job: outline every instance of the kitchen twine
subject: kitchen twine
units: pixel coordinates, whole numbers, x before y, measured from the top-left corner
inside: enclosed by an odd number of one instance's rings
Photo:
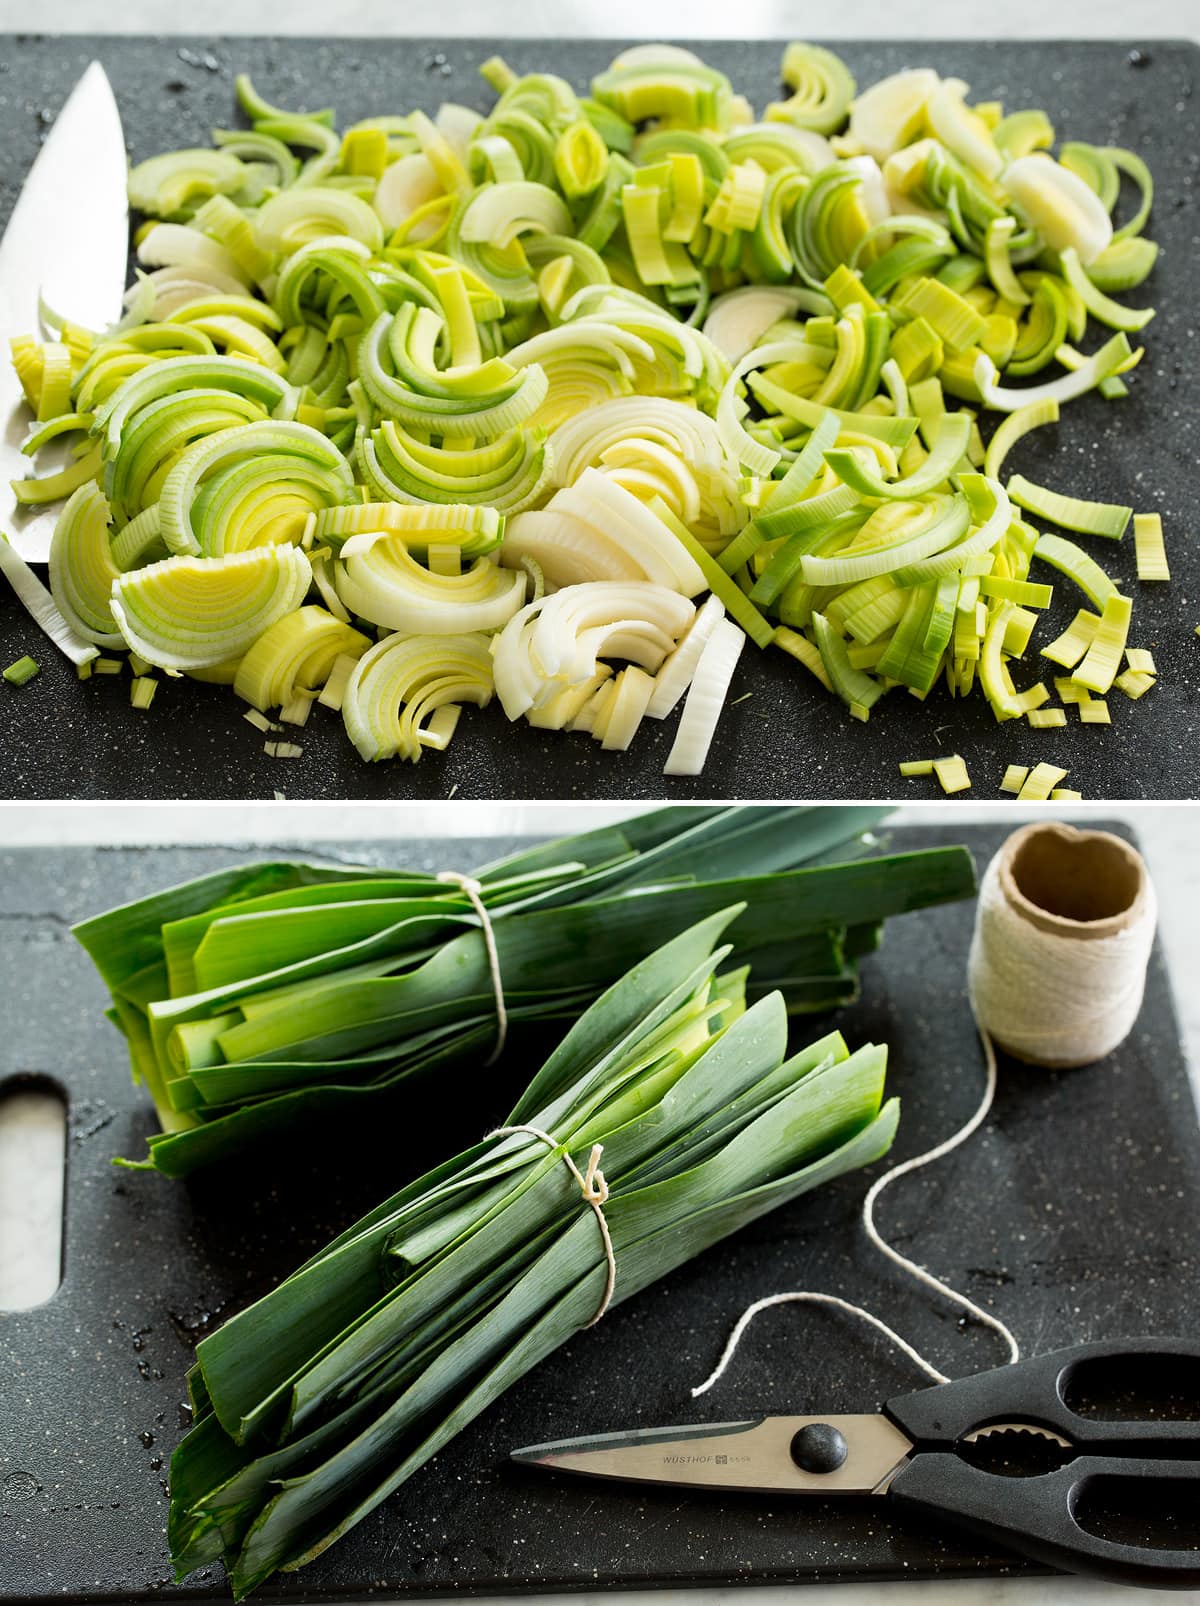
[[[596,1311],[584,1327],[594,1326],[601,1320],[611,1302],[616,1280],[616,1260],[610,1232],[603,1208],[609,1197],[608,1185],[599,1165],[604,1146],[598,1142],[591,1150],[586,1173],[581,1173],[572,1156],[563,1148],[561,1158],[579,1187],[583,1199],[594,1213],[603,1244],[607,1271],[605,1287]],[[488,1138],[524,1133],[535,1137],[553,1150],[559,1150],[560,1144],[549,1134],[534,1125],[521,1123],[498,1128],[487,1134]]]
[[[586,1171],[581,1173],[572,1156],[564,1150],[561,1157],[579,1187],[582,1198],[595,1215],[604,1250],[606,1265],[606,1283],[598,1308],[585,1327],[593,1326],[603,1317],[611,1301],[616,1279],[616,1261],[610,1232],[603,1208],[609,1197],[608,1185],[599,1164],[604,1146],[598,1143],[592,1147]],[[449,869],[438,874],[437,881],[460,887],[480,920],[494,993],[498,1028],[495,1046],[485,1065],[492,1065],[502,1052],[506,1040],[508,1019],[498,953],[492,921],[481,896],[482,886],[477,879]],[[556,1151],[560,1147],[557,1140],[531,1123],[499,1127],[486,1135],[488,1139],[522,1132],[531,1135]]]
[[[476,878],[451,870],[438,873],[437,881],[458,886],[470,902],[480,922],[494,995],[497,1020],[497,1037],[492,1051],[484,1066],[490,1066],[497,1060],[504,1048],[507,1036],[508,1018],[498,953],[493,926],[489,913],[482,900],[482,885]]]
[[[1028,826],[1013,834],[989,863],[980,890],[968,967],[969,998],[984,1052],[986,1076],[982,1100],[967,1122],[941,1144],[890,1169],[873,1184],[862,1203],[862,1222],[869,1242],[896,1266],[997,1334],[1006,1344],[1010,1365],[1021,1357],[1017,1338],[1002,1321],[889,1245],[875,1225],[874,1210],[881,1193],[895,1181],[953,1152],[981,1126],[993,1104],[997,1081],[996,1044],[1029,1063],[1063,1067],[1087,1064],[1107,1055],[1129,1034],[1139,1012],[1156,920],[1156,896],[1143,860],[1129,845],[1105,832],[1081,832],[1055,822]],[[711,1375],[689,1392],[696,1398],[711,1389],[725,1373],[748,1326],[762,1310],[788,1303],[821,1304],[857,1318],[885,1336],[936,1384],[950,1381],[891,1327],[865,1308],[824,1292],[798,1291],[769,1296],[752,1303],[738,1320]],[[1074,900],[1096,893],[1098,881],[1116,888],[1107,906],[1115,911],[1095,918],[1070,918],[1052,912],[1026,894],[1014,873],[1014,862],[1034,838],[1032,852],[1041,858],[1042,880],[1073,889]]]

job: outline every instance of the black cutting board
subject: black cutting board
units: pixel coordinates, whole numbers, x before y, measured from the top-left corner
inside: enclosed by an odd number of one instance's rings
[[[139,1155],[154,1118],[129,1083],[117,1035],[99,1019],[105,994],[66,926],[104,907],[264,850],[14,850],[0,856],[0,973],[11,979],[0,1072],[48,1079],[71,1100],[64,1284],[44,1308],[0,1317],[0,1603],[223,1599],[220,1568],[176,1590],[168,1583],[162,1462],[181,1434],[185,1374],[195,1341],[218,1315],[244,1306],[420,1167],[471,1139],[509,1108],[511,1089],[498,1084],[468,1120],[410,1103],[395,1122],[372,1121],[382,1140],[180,1183],[110,1168],[112,1154]],[[700,1402],[687,1394],[709,1371],[737,1314],[755,1297],[789,1287],[828,1290],[872,1307],[952,1376],[1000,1363],[998,1341],[887,1268],[865,1244],[856,1219],[868,1177],[857,1173],[780,1210],[633,1299],[551,1357],[313,1567],[272,1581],[261,1597],[298,1600],[452,1592],[992,1575],[1032,1570],[999,1552],[862,1503],[777,1503],[556,1479],[506,1462],[510,1448],[572,1434],[678,1421],[725,1421],[778,1410],[872,1410],[883,1398],[921,1385],[908,1363],[865,1330],[821,1311],[781,1310],[759,1318],[724,1382]],[[1003,1063],[996,1109],[983,1134],[924,1176],[899,1183],[879,1211],[891,1239],[1010,1322],[1029,1353],[1105,1336],[1194,1331],[1200,1314],[1200,1139],[1161,952],[1156,951],[1136,1032],[1112,1058],[1083,1071],[1055,1073]],[[904,1104],[895,1157],[916,1153],[951,1132],[976,1105],[984,1074],[962,983],[973,909],[966,903],[892,921],[881,952],[863,962],[864,998],[834,1018],[854,1045],[870,1038],[891,1044],[890,1086]],[[484,857],[481,843],[342,845],[337,854],[374,863],[469,867]],[[897,830],[898,847],[966,839],[981,871],[1003,830]],[[802,1041],[830,1025],[816,1018],[798,1023]],[[423,1118],[440,1129],[424,1144],[413,1136]]]
[[[1200,221],[1200,51],[1195,44],[960,42],[839,45],[861,84],[919,60],[969,80],[976,98],[1047,108],[1063,137],[1130,146],[1150,161],[1158,193],[1150,230],[1163,255],[1143,294],[1160,312],[1144,334],[1148,354],[1122,404],[1087,397],[1065,409],[1061,424],[1022,443],[1009,465],[1075,495],[1129,503],[1164,515],[1174,581],[1170,586],[1137,585],[1132,543],[1086,542],[1135,595],[1134,643],[1154,650],[1160,685],[1135,707],[1120,692],[1111,696],[1112,724],[1040,731],[1019,722],[998,726],[981,695],[953,708],[942,691],[923,705],[899,691],[879,705],[865,731],[791,660],[747,646],[718,738],[702,777],[666,780],[661,773],[676,724],[645,723],[628,754],[605,754],[589,737],[510,728],[500,708],[467,709],[448,754],[428,753],[418,765],[361,763],[337,716],[319,708],[301,736],[301,760],[271,760],[229,690],[183,681],[162,684],[150,714],[130,708],[128,678],[82,684],[0,587],[0,656],[5,664],[28,652],[44,664],[41,677],[19,693],[0,683],[0,796],[51,797],[340,797],[607,797],[888,797],[896,794],[898,761],[957,751],[967,760],[977,796],[995,795],[1008,762],[1054,761],[1086,796],[1182,798],[1200,796],[1200,639],[1200,562],[1192,485],[1200,447],[1195,300],[1195,241]],[[0,41],[0,216],[6,217],[47,124],[92,56],[102,60],[116,89],[133,160],[184,144],[208,143],[210,129],[234,120],[233,73],[248,69],[263,94],[287,106],[334,106],[343,125],[368,114],[458,100],[484,111],[493,97],[475,69],[498,49],[520,70],[555,70],[581,89],[620,47],[604,41],[53,38],[24,36]],[[704,43],[697,48],[760,108],[778,93],[778,41]],[[1044,646],[1083,601],[1063,580],[1038,642]],[[1034,657],[1022,685],[1054,667]]]

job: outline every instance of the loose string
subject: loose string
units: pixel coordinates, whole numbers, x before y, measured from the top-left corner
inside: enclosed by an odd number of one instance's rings
[[[885,1188],[901,1177],[942,1158],[966,1141],[986,1119],[994,1101],[997,1083],[997,1057],[989,1032],[977,1023],[986,1063],[986,1083],[981,1102],[966,1123],[940,1144],[922,1154],[898,1164],[875,1181],[864,1199],[861,1218],[868,1239],[885,1257],[927,1287],[953,1303],[1000,1336],[1008,1347],[1010,1364],[1020,1357],[1019,1343],[1010,1329],[999,1319],[887,1243],[874,1221],[874,1207]],[[821,1304],[855,1316],[885,1336],[936,1384],[950,1380],[886,1323],[865,1308],[829,1294],[809,1290],[772,1295],[756,1301],[745,1310],[732,1331],[716,1367],[705,1381],[690,1391],[693,1398],[708,1392],[722,1378],[752,1320],[765,1309],[788,1303]]]
[[[592,1327],[600,1321],[611,1303],[616,1281],[616,1259],[610,1232],[603,1208],[609,1197],[609,1187],[599,1164],[604,1146],[598,1142],[591,1150],[586,1172],[582,1174],[571,1155],[563,1148],[560,1156],[579,1187],[583,1199],[595,1216],[603,1244],[607,1271],[605,1287],[597,1310],[584,1327]],[[534,1125],[521,1123],[498,1128],[487,1134],[489,1138],[524,1132],[536,1138],[554,1150],[560,1150],[560,1144],[550,1135]]]
[[[482,885],[476,878],[451,870],[438,873],[437,881],[458,886],[469,900],[478,917],[484,940],[494,995],[497,1023],[497,1035],[493,1050],[485,1062],[485,1067],[493,1064],[503,1051],[507,1036],[508,1018],[498,952],[491,917],[482,899]]]

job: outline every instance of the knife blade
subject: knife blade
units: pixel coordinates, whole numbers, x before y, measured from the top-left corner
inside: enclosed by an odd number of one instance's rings
[[[127,166],[122,125],[111,85],[101,64],[93,60],[75,86],[31,168],[0,243],[0,527],[27,562],[46,562],[59,506],[22,510],[8,482],[34,473],[32,461],[19,448],[30,429],[31,416],[9,358],[8,341],[15,335],[39,334],[38,297],[67,318],[97,330],[119,318],[128,256]],[[39,456],[37,472],[50,472],[67,462],[65,451],[56,463],[53,445]]]

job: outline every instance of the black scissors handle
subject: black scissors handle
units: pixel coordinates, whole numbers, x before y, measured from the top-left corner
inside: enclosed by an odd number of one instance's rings
[[[1138,1585],[1190,1589],[1200,1586],[1200,1549],[1162,1549],[1104,1538],[1081,1526],[1078,1514],[1094,1496],[1107,1511],[1122,1501],[1180,1506],[1179,1490],[1193,1513],[1193,1529],[1200,1525],[1200,1461],[1160,1460],[1146,1461],[1117,1457],[1083,1457],[1051,1473],[1029,1478],[999,1476],[976,1468],[951,1453],[916,1454],[893,1479],[887,1494],[896,1506],[939,1520],[948,1518],[1027,1556],[1064,1571]]]
[[[947,1517],[1027,1555],[1059,1568],[1117,1581],[1178,1588],[1200,1587],[1200,1340],[1143,1338],[1096,1342],[1057,1352],[888,1401],[885,1410],[913,1441],[917,1450],[892,1481],[887,1493],[896,1505],[933,1517]],[[953,1446],[978,1428],[1004,1422],[1037,1424],[1068,1439],[1076,1452],[1071,1462],[1052,1471],[1025,1477],[991,1473],[953,1454]],[[1150,1537],[1171,1514],[1177,1519],[1167,1541],[1186,1548],[1159,1548]]]
[[[889,1400],[883,1409],[916,1445],[950,1447],[978,1428],[1001,1422],[1033,1422],[1061,1435],[1082,1452],[1200,1457],[1200,1339],[1147,1337],[1098,1341],[1064,1349]]]

